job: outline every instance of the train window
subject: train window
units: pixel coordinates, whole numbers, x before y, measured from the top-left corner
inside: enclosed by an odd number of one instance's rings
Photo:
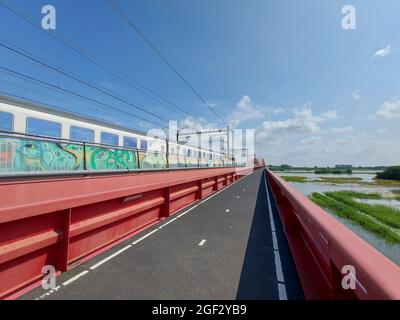
[[[7,131],[12,131],[13,129],[13,114],[5,112],[0,112],[0,130]]]
[[[114,145],[118,145],[119,141],[119,136],[116,134],[109,133],[105,132],[101,132],[101,143],[103,144]]]
[[[147,141],[145,140],[141,140],[141,148],[143,151],[147,151],[148,145]]]
[[[171,147],[171,152],[170,152],[173,156],[175,154],[175,150],[174,147]]]
[[[123,140],[123,143],[124,147],[133,148],[137,149],[137,139],[133,137],[127,137],[125,136]]]
[[[61,138],[61,124],[56,122],[45,120],[28,117],[27,119],[27,123],[26,132],[27,134],[43,136],[58,138]]]
[[[191,154],[191,149],[188,149],[187,152],[187,156],[189,156],[190,158]]]
[[[80,127],[75,126],[71,126],[70,129],[70,139],[75,140],[86,142],[94,142],[94,130]]]
[[[161,153],[164,154],[165,152],[165,146],[161,146]]]

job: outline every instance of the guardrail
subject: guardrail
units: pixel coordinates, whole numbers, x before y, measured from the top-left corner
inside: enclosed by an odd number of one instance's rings
[[[169,154],[154,151],[129,148],[77,141],[41,137],[25,134],[0,131],[0,176],[45,173],[58,174],[56,173],[72,174],[79,172],[120,171],[129,171],[159,168],[205,167],[228,167],[236,164],[214,159],[191,157],[185,155]]]
[[[273,194],[297,269],[304,292],[307,299],[400,299],[400,268],[326,212],[312,202],[280,177],[266,169],[266,175],[272,190]],[[355,289],[345,289],[351,282],[353,278],[355,282]],[[343,281],[348,285],[342,286]]]
[[[44,179],[36,180],[4,181],[0,183],[0,298],[14,298],[32,286],[38,285],[43,276],[42,269],[44,265],[53,265],[58,272],[63,272],[159,221],[167,217],[186,206],[223,188],[241,177],[253,172],[257,167],[225,168],[127,173],[123,175],[92,176]]]

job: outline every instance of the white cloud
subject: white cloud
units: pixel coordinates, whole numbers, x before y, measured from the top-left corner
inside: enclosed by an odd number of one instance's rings
[[[277,109],[273,109],[272,112],[274,115],[277,115],[285,113],[285,110],[282,108],[275,108]]]
[[[329,111],[321,114],[320,117],[322,121],[331,119],[335,119],[338,118],[338,115],[336,110],[332,110],[334,111]]]
[[[382,129],[378,129],[378,133],[381,134],[383,134],[387,132],[387,129],[385,128],[380,128]]]
[[[244,95],[237,104],[235,109],[231,115],[228,119],[228,121],[231,125],[233,127],[237,126],[240,123],[244,121],[261,119],[266,116],[267,108],[254,104],[249,96]]]
[[[375,55],[374,53],[373,58],[378,57],[384,57],[388,55],[392,52],[392,48],[391,45],[388,45],[388,46],[375,52]]]
[[[332,133],[346,133],[353,132],[354,130],[353,126],[349,125],[351,126],[341,127],[333,127],[328,130]]]
[[[312,136],[301,140],[301,144],[306,146],[320,144],[322,141],[321,137],[317,136]]]
[[[281,121],[272,121],[270,120],[262,122],[261,126],[256,131],[256,139],[260,141],[266,141],[269,143],[284,141],[301,134],[317,133],[320,129],[318,124],[329,119],[331,119],[336,116],[336,112],[329,112],[322,114],[319,116],[314,116],[311,109],[307,105],[301,110],[294,110],[294,117]]]
[[[350,97],[354,99],[355,100],[359,100],[361,97],[359,93],[359,90],[355,90],[355,91],[351,93]]]
[[[383,118],[390,119],[400,117],[400,99],[394,99],[390,101],[386,101],[381,105],[376,113],[376,117],[379,118]]]

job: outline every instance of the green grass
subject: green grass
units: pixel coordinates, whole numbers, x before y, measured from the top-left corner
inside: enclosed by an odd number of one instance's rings
[[[307,182],[307,177],[299,176],[282,176],[283,179],[288,182],[294,182],[303,183]]]
[[[337,192],[325,192],[326,196],[330,197],[340,202],[352,207],[357,210],[369,215],[386,224],[395,228],[400,229],[400,210],[390,207],[382,205],[372,205],[364,203],[357,202],[353,200],[353,197],[349,196],[347,192],[339,191]],[[360,199],[370,199],[372,198],[364,197]],[[360,197],[355,196],[359,199]],[[374,195],[373,193],[369,195]]]
[[[329,183],[338,184],[349,184],[360,183],[362,180],[362,178],[356,177],[319,177],[318,180],[312,180],[311,182]]]
[[[365,229],[375,234],[379,237],[390,243],[400,243],[400,235],[395,229],[384,223],[381,224],[376,222],[371,216],[380,221],[382,221],[376,217],[391,217],[391,215],[387,216],[383,215],[384,211],[375,209],[376,206],[365,205],[373,208],[368,210],[368,213],[359,209],[359,203],[353,200],[349,197],[344,196],[338,192],[331,192],[326,194],[314,193],[309,197],[313,202],[337,215],[361,226]],[[340,201],[345,197],[347,202]],[[392,219],[385,219],[392,222]],[[375,215],[371,215],[372,211]],[[350,198],[351,202],[347,200]],[[363,207],[365,211],[366,207]],[[387,207],[386,207],[388,209],[392,209]],[[364,213],[363,215],[360,211]]]
[[[353,191],[339,191],[336,193],[347,197],[361,199],[371,199],[376,200],[387,199],[382,196],[382,195],[375,193],[365,193]]]
[[[392,180],[375,179],[371,182],[363,182],[363,184],[368,185],[382,186],[393,187],[400,187],[400,181]]]

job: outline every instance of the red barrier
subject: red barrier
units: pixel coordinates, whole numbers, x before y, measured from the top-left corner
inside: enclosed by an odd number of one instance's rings
[[[280,177],[267,170],[267,175],[278,209],[306,298],[311,299],[400,299],[400,268],[395,264],[322,209],[313,203],[298,191],[287,183]],[[345,290],[342,286],[343,277],[350,272],[342,269],[345,266],[353,266],[356,274],[349,275],[355,279],[356,288]]]
[[[38,282],[42,276],[42,266],[53,265],[57,270],[62,272],[98,253],[105,248],[151,225],[190,204],[230,184],[234,181],[252,172],[256,168],[224,168],[147,172],[118,175],[44,179],[25,181],[11,181],[0,183],[0,298],[15,297],[21,290]]]

